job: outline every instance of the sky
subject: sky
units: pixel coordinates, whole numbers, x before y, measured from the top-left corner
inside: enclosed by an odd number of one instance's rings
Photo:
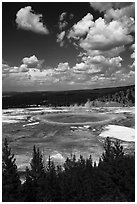
[[[3,2],[2,5],[2,88],[3,92],[17,91],[21,92],[32,91],[58,91],[67,90],[90,89],[131,85],[135,84],[135,6],[134,2],[48,2]]]

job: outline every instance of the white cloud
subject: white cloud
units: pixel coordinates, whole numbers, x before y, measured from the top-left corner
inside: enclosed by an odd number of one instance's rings
[[[131,58],[134,59],[133,63],[129,66],[131,69],[131,70],[135,70],[135,52],[134,51],[131,55]]]
[[[88,59],[87,61],[79,63],[75,63],[77,64],[72,68],[72,70],[74,73],[80,75],[78,74],[82,74],[83,76],[87,75],[86,76],[88,75],[89,76],[93,74],[101,72],[100,71],[100,67],[98,67],[91,63],[88,63]],[[77,76],[76,74],[75,76]]]
[[[73,68],[73,69],[80,70],[85,70],[86,68],[85,63],[83,62],[79,63],[80,64],[77,63]]]
[[[19,67],[15,66],[14,67],[10,67],[9,73],[18,73],[19,71]]]
[[[5,77],[7,74],[16,73],[23,72],[27,72],[28,70],[27,65],[23,64],[19,67],[16,66],[12,67],[8,66],[10,65],[4,64],[2,66],[2,74],[6,74]]]
[[[42,67],[42,63],[43,65],[44,60],[38,60],[38,58],[34,55],[32,56],[23,58],[22,60],[23,64],[27,66],[27,68],[36,68],[41,69]]]
[[[37,71],[38,69],[39,73],[42,66],[43,60],[38,60],[36,56],[34,55],[30,57],[26,57],[22,59],[23,64],[22,64],[19,66],[10,66],[6,64],[3,64],[2,69],[2,73],[5,74],[18,73],[25,72],[29,72],[30,69],[33,68],[33,70]]]
[[[134,51],[131,55],[131,58],[135,59],[135,53]]]
[[[66,63],[59,63],[57,68],[55,68],[55,71],[58,72],[65,72],[69,70],[70,68],[68,62],[64,62]]]
[[[100,10],[98,11],[102,12],[106,11],[112,8],[114,8],[114,9],[126,7],[132,4],[134,2],[90,2],[90,5],[96,10]]]
[[[38,63],[39,61],[35,55],[32,56],[23,58],[22,61],[23,63],[27,65],[34,64]]]
[[[5,74],[9,72],[10,68],[8,64],[2,64],[2,74]]]
[[[93,27],[94,22],[91,20],[93,20],[93,16],[89,13],[84,17],[83,16],[82,20],[80,20],[77,24],[73,25],[73,26],[68,35],[68,38],[76,38],[76,39],[86,34],[89,30],[92,25]]]
[[[89,56],[103,55],[105,57],[114,57],[119,56],[120,53],[125,51],[125,49],[124,45],[117,47],[107,50],[103,51],[105,50],[87,50],[87,53],[84,55]]]
[[[44,34],[49,34],[49,32],[46,26],[44,24],[43,26],[42,17],[43,17],[42,14],[35,14],[31,7],[32,6],[26,6],[28,7],[22,8],[17,12],[16,17],[16,21],[18,28],[26,30],[29,30],[37,33]]]
[[[65,28],[68,24],[68,22],[66,21],[62,22],[59,22],[59,29],[61,30],[65,29]]]
[[[125,27],[125,25],[118,21],[113,21],[109,23],[106,23],[104,19],[100,18],[98,18],[93,24],[84,40],[82,38],[80,41],[80,47],[81,47],[85,50],[104,50],[104,51],[112,49],[116,47],[121,47],[119,46],[125,45],[132,42],[133,41],[133,37],[130,35],[127,27]]]
[[[135,16],[135,3],[133,2],[92,2],[94,3],[90,3],[93,8],[100,11],[100,12],[104,12],[104,20],[108,22],[113,20],[117,20],[121,22],[126,26],[125,22],[126,23],[127,23],[128,28],[131,32],[135,30],[134,18]]]
[[[65,31],[63,31],[59,34],[57,34],[57,42],[60,43],[61,48],[64,44],[64,41],[63,40],[65,36]]]
[[[130,58],[134,60],[132,64],[128,66],[132,69],[130,70],[133,71],[135,70],[135,44],[133,44],[132,43],[131,48],[133,51],[133,52],[130,57],[132,57]]]
[[[135,17],[135,5],[133,4],[131,5],[130,5],[126,7],[120,9],[116,9],[110,8],[112,9],[107,10],[104,16],[105,19],[109,20],[113,19],[117,20],[123,17],[124,16],[131,17]]]
[[[103,74],[107,76],[111,76],[113,72],[114,73],[121,68],[121,64],[122,58],[120,56],[111,58],[105,58],[104,56],[99,55],[95,56],[90,57],[90,56],[84,58],[84,62],[78,63],[71,69],[74,73],[86,75],[94,75],[95,73],[101,75],[99,74]]]
[[[120,56],[112,58],[104,58],[106,57],[99,55],[101,56],[97,55],[99,56],[89,57],[87,61],[88,63],[89,65],[89,63],[96,64],[100,64],[100,66],[106,66],[104,67],[108,66],[106,67],[111,66],[121,67],[121,63],[122,59]]]
[[[22,64],[21,66],[20,64],[19,71],[20,72],[28,72],[29,70],[26,64]]]
[[[67,14],[67,12],[63,12],[59,17],[59,21],[64,21],[65,18]]]
[[[73,70],[82,71],[84,71],[88,68],[87,65],[83,62],[79,63],[75,63],[77,64],[73,67]]]
[[[59,30],[64,30],[69,23],[69,22],[73,17],[74,16],[71,12],[71,14],[67,14],[67,12],[65,12],[61,13],[61,15],[59,17],[59,23],[58,21]]]
[[[111,8],[112,7],[112,3],[110,2],[90,2],[90,4],[95,10],[99,10],[101,12],[106,11],[106,10]]]
[[[131,46],[131,49],[135,50],[135,44],[134,42]]]

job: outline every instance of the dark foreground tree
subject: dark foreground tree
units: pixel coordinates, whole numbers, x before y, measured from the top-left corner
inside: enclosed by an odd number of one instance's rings
[[[107,137],[105,143],[104,148],[105,150],[100,160],[98,167],[101,171],[105,173],[105,177],[109,180],[110,184],[113,188],[109,189],[108,193],[102,197],[100,201],[120,201],[124,201],[122,202],[129,201],[134,201],[135,199],[135,157],[133,156],[125,155],[122,147],[119,140],[117,140],[114,142],[111,141],[109,137]]]
[[[10,202],[15,201],[19,201],[20,199],[20,190],[21,184],[17,170],[17,165],[16,167],[15,161],[14,154],[11,153],[11,148],[9,148],[8,143],[6,138],[4,141],[4,144],[2,150],[2,200],[3,202],[6,201]]]
[[[24,201],[42,201],[42,194],[41,196],[42,190],[42,185],[44,178],[44,167],[42,155],[38,147],[37,150],[35,146],[33,148],[33,156],[30,164],[31,168],[26,167],[26,180],[23,187],[23,191],[22,194],[24,194]]]
[[[59,180],[59,176],[57,174],[57,169],[54,163],[51,159],[49,155],[48,163],[45,170],[45,182],[44,186],[45,185],[44,191],[45,196],[44,200],[47,201],[52,201],[56,202],[61,200],[61,192],[59,182],[60,182]]]
[[[120,141],[118,140],[116,140],[113,144],[109,137],[107,137],[105,141],[104,148],[105,150],[101,157],[101,160],[104,162],[108,162],[106,163],[113,162],[115,160],[122,158],[123,158],[124,155],[123,146],[120,145]]]
[[[63,166],[58,166],[56,167],[50,157],[47,166],[44,167],[43,162],[42,155],[39,150],[34,147],[33,150],[33,157],[30,164],[30,168],[26,167],[26,181],[22,185],[22,193],[20,197],[20,201],[31,202],[45,202],[49,201],[56,202],[56,201],[61,202],[113,202],[135,202],[135,157],[125,155],[119,141],[113,142],[108,138],[105,140],[104,152],[102,155],[98,165],[93,164],[91,155],[89,158],[85,159],[81,156],[77,160],[74,154],[69,158],[67,158]],[[17,188],[12,189],[12,191],[8,191],[5,187],[7,185],[3,185],[4,192],[7,193],[3,200],[6,201],[17,201],[17,197],[12,196],[17,193]],[[12,175],[8,173],[7,180],[7,184],[11,183],[12,176],[16,174],[14,170]],[[6,155],[11,155],[10,151],[5,151],[5,149],[8,149],[6,142],[4,151]],[[3,162],[3,173],[5,168]]]

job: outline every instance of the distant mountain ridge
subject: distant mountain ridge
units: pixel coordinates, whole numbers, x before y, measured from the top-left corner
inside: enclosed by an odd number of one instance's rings
[[[86,103],[87,99],[91,101],[100,98],[108,97],[108,95],[110,99],[112,94],[113,96],[115,93],[117,98],[119,94],[125,97],[129,97],[130,98],[126,100],[131,100],[132,103],[136,102],[135,101],[135,85],[129,85],[131,86],[113,87],[109,88],[91,89],[76,90],[60,91],[46,91],[26,92],[6,92],[2,94],[2,108],[21,107],[37,106],[40,105],[53,106],[72,105],[76,103],[81,104]]]

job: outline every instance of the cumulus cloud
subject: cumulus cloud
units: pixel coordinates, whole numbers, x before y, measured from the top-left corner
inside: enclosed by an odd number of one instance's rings
[[[121,67],[121,63],[119,63],[123,60],[122,59],[120,56],[112,58],[104,58],[106,57],[99,55],[101,56],[97,55],[99,56],[95,56],[88,59],[88,64],[89,62],[95,64],[100,64],[102,66],[112,66]]]
[[[62,22],[59,22],[59,30],[63,30],[68,24],[68,22],[66,21]]]
[[[34,55],[30,57],[27,57],[23,58],[22,62],[27,65],[38,63],[38,60],[36,56]]]
[[[80,63],[76,63],[76,64],[73,68],[74,71],[86,71],[88,69],[88,65],[87,67],[86,63],[82,62]]]
[[[135,44],[133,44],[132,43],[131,48],[133,51],[133,53],[131,55],[131,59],[133,59],[134,60],[132,64],[129,66],[133,72],[135,69]]]
[[[67,12],[63,12],[59,17],[59,21],[63,21],[65,18],[67,14]]]
[[[20,71],[19,68],[20,67],[15,66],[14,67],[10,67],[9,72],[10,73],[18,73]]]
[[[120,21],[124,23],[126,22],[129,25],[127,25],[131,32],[133,31],[134,33],[135,27],[134,21],[135,13],[135,3],[133,2],[92,2],[94,3],[90,3],[93,8],[100,11],[100,12],[104,12],[104,19],[108,22],[110,22],[112,20],[116,20]],[[125,23],[124,25],[126,26]]]
[[[135,59],[135,53],[134,51],[131,55],[131,58]]]
[[[67,21],[72,19],[74,15],[72,14],[67,14],[67,12],[63,12],[59,17],[58,25],[59,29],[61,32],[56,35],[57,37],[56,43],[57,41],[59,43],[61,47],[64,46],[64,41],[65,43],[64,38],[66,33],[65,29],[68,24],[70,23]]]
[[[114,57],[119,56],[119,54],[125,51],[125,46],[124,45],[117,47],[107,50],[89,50],[91,49],[87,50],[86,54],[85,51],[83,56],[85,57],[86,56],[92,56],[101,55],[105,57]]]
[[[59,17],[59,23],[58,21],[59,29],[59,30],[63,30],[68,24],[69,23],[65,20],[67,15],[67,12],[63,12]]]
[[[85,17],[82,18],[82,20],[80,20],[77,24],[73,25],[73,26],[68,35],[68,38],[72,38],[79,39],[79,38],[87,33],[88,33],[89,30],[92,25],[93,27],[94,22],[93,21],[92,22],[93,18],[92,14],[88,13]]]
[[[21,66],[17,67],[18,66],[12,66],[14,67],[7,65],[9,64],[3,64],[2,67],[2,74],[5,74],[5,76],[8,74],[15,73],[24,72],[28,72],[29,68],[28,70],[27,65],[23,64]]]
[[[131,49],[135,50],[135,44],[134,42],[131,46]]]
[[[43,61],[44,60],[38,60],[38,58],[34,55],[32,56],[23,58],[22,61],[24,63],[19,66],[10,66],[7,64],[3,64],[2,67],[2,73],[5,74],[18,73],[25,72],[29,72],[30,69],[33,68],[33,70],[37,71],[37,69],[40,73],[42,67]]]
[[[5,74],[9,72],[10,68],[8,64],[4,64],[3,62],[2,67],[2,74]]]
[[[132,35],[130,33],[134,30],[132,26],[134,25],[134,19],[132,18],[124,17],[119,21],[120,20],[115,20],[108,22],[104,19],[100,17],[94,23],[92,14],[87,14],[85,17],[72,27],[67,35],[68,40],[69,39],[71,38],[75,40],[73,43],[74,44],[76,48],[82,48],[86,51],[87,55],[93,56],[98,55],[102,55],[106,57],[113,57],[118,56],[121,52],[125,51],[125,45],[132,43],[134,39]]]
[[[90,56],[84,58],[83,62],[79,63],[78,63],[71,69],[74,73],[86,75],[90,75],[91,76],[95,74],[95,73],[99,75],[99,74],[103,74],[105,76],[111,76],[113,72],[115,72],[121,68],[121,66],[122,58],[120,56],[111,58],[105,58],[105,57],[101,55],[96,55],[98,56],[94,56],[90,57]]]
[[[36,68],[41,69],[42,67],[42,63],[43,65],[44,60],[38,60],[38,58],[34,55],[32,56],[23,58],[22,60],[23,64],[20,66],[24,67],[22,66],[26,67],[25,66],[28,68]]]
[[[83,76],[88,74],[93,77],[95,73],[100,77],[97,79],[110,78],[110,76],[112,80],[112,75],[118,71],[123,70],[122,72],[129,72],[128,68],[121,65],[123,60],[120,54],[126,50],[128,45],[134,41],[134,37],[131,32],[134,32],[134,25],[135,23],[134,18],[135,8],[134,3],[130,3],[122,2],[123,3],[115,2],[116,3],[110,2],[105,2],[101,3],[99,2],[95,2],[90,4],[94,9],[98,10],[104,13],[104,18],[101,17],[94,21],[92,14],[89,13],[78,22],[72,26],[72,27],[66,35],[68,39],[73,39],[73,44],[76,48],[83,48],[83,51],[80,49],[80,55],[77,57],[81,57],[82,62],[76,64],[72,69],[75,74],[83,74]],[[134,63],[129,67],[133,70]],[[132,53],[131,58],[134,58],[135,53]],[[116,80],[116,76],[114,76],[113,80],[117,81]],[[103,76],[99,75],[103,74]]]
[[[43,18],[42,14],[35,14],[34,11],[33,11],[31,6],[26,6],[28,7],[22,8],[17,12],[16,17],[16,21],[18,28],[26,30],[28,30],[32,31],[36,33],[45,34],[49,34],[49,32],[47,28],[43,23],[42,20],[42,16]]]
[[[29,70],[27,65],[26,64],[22,64],[21,66],[20,64],[19,71],[20,72],[28,72]]]
[[[61,48],[64,44],[64,40],[63,40],[65,36],[65,31],[63,31],[59,34],[57,34],[57,40],[55,40],[59,43],[60,43]]]
[[[100,18],[98,19],[97,19],[90,29],[85,39],[81,39],[80,44],[81,47],[85,50],[90,50],[88,49],[95,50],[107,50],[120,46],[125,45],[132,42],[133,41],[133,37],[130,35],[128,30],[127,27],[120,22],[118,21],[113,21],[109,23],[106,23],[104,19]]]
[[[76,63],[76,65],[72,67],[69,66],[68,62],[63,63],[59,63],[57,67],[55,68],[51,68],[43,69],[41,72],[39,69],[35,68],[29,68],[27,72],[25,72],[25,68],[26,70],[28,65],[24,64],[19,67],[15,67],[11,68],[11,72],[9,72],[6,78],[4,78],[3,84],[5,88],[7,86],[5,85],[9,82],[11,91],[13,89],[15,90],[18,85],[18,88],[23,88],[23,90],[45,90],[46,87],[49,87],[49,90],[54,84],[54,88],[59,86],[63,88],[65,87],[67,88],[74,87],[72,86],[77,87],[77,85],[81,86],[81,88],[86,87],[90,86],[97,87],[97,83],[100,86],[105,86],[112,85],[112,82],[116,82],[117,78],[121,75],[121,76],[124,82],[124,76],[126,79],[130,79],[129,74],[124,73],[120,72],[121,60],[123,60],[119,57],[113,58],[107,58],[100,56],[93,56],[95,57],[90,57],[85,61],[80,63]],[[133,70],[131,74],[133,79]],[[4,66],[5,68],[6,70],[6,66]],[[20,72],[18,72],[19,70],[20,68]],[[119,78],[120,82],[121,78]],[[22,67],[22,72],[21,70]],[[113,68],[113,73],[112,71]],[[119,70],[119,75],[118,73]],[[100,83],[97,82],[99,81]]]
[[[111,8],[112,8],[112,4],[114,3],[111,2],[90,2],[90,4],[95,10],[99,10],[101,12],[105,11]]]
[[[60,72],[65,72],[69,70],[70,68],[68,62],[64,62],[66,63],[59,63],[57,68],[55,68],[55,71]]]
[[[65,12],[61,13],[61,15],[59,17],[59,23],[58,21],[59,30],[61,30],[65,29],[67,25],[68,25],[70,20],[72,19],[74,15],[71,13],[72,14],[67,14],[67,12]]]
[[[11,67],[4,63],[3,66],[3,76],[12,76],[11,85],[14,78],[20,86],[19,80],[23,78],[25,85],[39,87],[50,86],[51,84],[65,86],[69,85],[73,86],[74,85],[89,86],[96,87],[98,83],[100,87],[105,86],[122,85],[127,83],[126,79],[129,83],[133,83],[134,77],[135,62],[134,62],[126,67],[123,66],[124,63],[122,57],[120,55],[126,48],[134,50],[130,56],[134,61],[135,57],[135,50],[134,37],[132,33],[134,30],[134,12],[135,8],[133,3],[105,2],[101,3],[99,2],[95,2],[90,5],[95,9],[104,13],[104,19],[102,16],[96,20],[93,19],[93,15],[89,13],[83,17],[80,21],[76,23],[67,31],[69,20],[73,18],[73,14],[68,14],[64,11],[59,17],[58,22],[59,34],[57,34],[57,41],[62,47],[67,38],[76,48],[80,50],[80,56],[81,60],[72,67],[70,67],[68,62],[61,62],[56,67],[52,68],[41,69],[44,60],[40,60],[34,55],[22,59],[22,64],[18,67]],[[19,28],[20,24],[23,29],[31,30],[35,32],[38,32],[36,24],[34,28],[32,23],[41,23],[40,30],[47,29],[40,20],[43,16],[32,13],[31,7],[26,7],[22,11],[20,10],[17,14],[21,11],[21,15],[17,15],[16,21]],[[45,31],[40,33],[47,34]],[[17,22],[17,18],[21,20]]]
[[[91,7],[92,7],[96,10],[100,10],[98,11],[102,12],[106,11],[112,8],[114,8],[114,9],[126,7],[132,4],[132,2],[90,2]]]
[[[133,4],[131,5],[130,5],[126,7],[120,9],[116,9],[110,8],[112,9],[107,10],[104,16],[105,19],[109,20],[113,19],[117,20],[123,17],[124,16],[131,17],[135,17],[135,5]]]

